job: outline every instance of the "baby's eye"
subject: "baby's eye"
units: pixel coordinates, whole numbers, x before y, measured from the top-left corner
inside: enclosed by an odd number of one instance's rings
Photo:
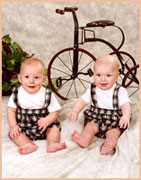
[[[101,75],[100,74],[96,74],[96,76],[100,77]]]
[[[27,79],[30,77],[28,75],[24,77]]]
[[[111,77],[111,74],[107,74],[107,77]]]
[[[39,76],[35,76],[35,79],[39,79]]]

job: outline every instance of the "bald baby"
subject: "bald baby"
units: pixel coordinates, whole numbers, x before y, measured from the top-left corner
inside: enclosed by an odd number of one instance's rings
[[[110,55],[102,55],[104,56],[100,56],[96,61],[94,67],[94,81],[96,85],[97,86],[102,89],[105,90],[107,90],[111,88],[117,80],[119,75],[119,63],[118,61],[114,56]]]
[[[118,71],[119,69],[119,63],[118,59],[111,55],[102,55],[104,56],[100,56],[99,59],[98,57],[94,65],[94,71],[96,67],[96,66],[101,65],[109,66],[113,68],[113,70],[114,70]]]

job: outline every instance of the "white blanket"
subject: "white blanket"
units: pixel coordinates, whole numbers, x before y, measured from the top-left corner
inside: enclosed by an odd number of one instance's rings
[[[62,128],[61,135],[61,141],[65,141],[68,148],[64,150],[53,153],[46,153],[46,140],[39,140],[35,142],[39,147],[37,151],[27,155],[21,155],[18,153],[18,149],[16,145],[9,139],[8,134],[9,129],[8,124],[6,118],[6,109],[7,105],[8,97],[3,97],[3,105],[2,128],[2,177],[5,178],[139,178],[139,132],[138,109],[138,102],[133,102],[133,119],[130,130],[123,133],[119,140],[117,145],[116,152],[113,156],[109,155],[104,156],[99,153],[100,146],[103,142],[103,140],[95,137],[93,141],[89,147],[85,149],[81,148],[70,139],[70,136],[74,129],[81,131],[83,126],[83,114],[81,111],[78,122],[74,122],[66,118],[66,114],[73,106],[76,100],[70,100],[65,102],[62,110],[60,113],[59,120],[61,124]]]

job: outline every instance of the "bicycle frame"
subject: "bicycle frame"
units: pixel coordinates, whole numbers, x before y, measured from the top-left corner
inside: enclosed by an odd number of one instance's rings
[[[73,72],[72,76],[73,80],[77,75],[78,69],[78,53],[77,49],[79,48],[79,42],[78,44],[79,38],[79,26],[77,17],[75,11],[72,11],[73,18],[74,22],[74,46],[73,61]]]
[[[115,48],[112,44],[107,41],[103,39],[97,38],[95,36],[95,32],[94,30],[86,29],[88,28],[87,26],[83,27],[79,27],[77,16],[75,12],[76,11],[72,11],[72,13],[74,24],[74,46],[73,63],[73,71],[72,78],[74,79],[78,74],[77,75],[78,71],[78,53],[77,49],[79,48],[79,45],[80,44],[81,45],[87,42],[97,42],[95,41],[103,43],[107,45],[114,51],[109,54],[113,54],[113,52],[117,55],[121,64],[122,68],[123,69],[119,70],[124,72],[124,65],[122,61],[122,57],[119,52],[118,52],[120,48],[121,48],[124,43],[125,39],[125,36],[123,30],[119,27],[115,25],[112,25],[115,27],[119,29],[122,35],[122,40],[118,48]],[[90,31],[93,32],[93,37],[91,38],[87,38],[86,35],[86,31]],[[81,41],[79,44],[79,33],[79,29],[81,29],[82,30],[81,35]],[[101,27],[105,27],[107,25],[100,25]]]

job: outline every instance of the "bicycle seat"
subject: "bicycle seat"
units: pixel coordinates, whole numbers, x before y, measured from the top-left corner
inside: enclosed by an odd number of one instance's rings
[[[116,23],[110,20],[97,20],[99,21],[94,21],[86,24],[86,27],[99,27],[112,26]]]
[[[79,9],[75,6],[71,7],[66,7],[65,6],[64,11],[69,12],[77,11]]]

